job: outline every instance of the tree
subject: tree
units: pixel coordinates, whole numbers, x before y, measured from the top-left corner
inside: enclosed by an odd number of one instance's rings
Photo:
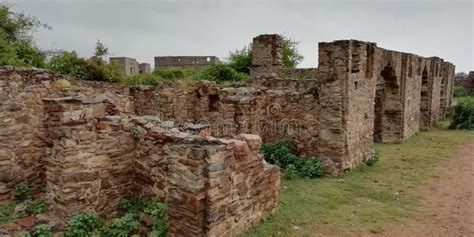
[[[302,61],[304,57],[299,53],[297,46],[301,43],[284,35],[280,35],[282,36],[282,57],[283,65],[289,68],[294,68]]]
[[[12,12],[8,6],[4,4],[0,4],[0,65],[8,65],[31,66],[40,67],[44,66],[45,56],[34,43],[33,38],[33,32],[40,28],[44,28],[51,29],[48,25],[41,22],[35,17],[29,16],[22,13],[18,13]]]
[[[101,58],[108,55],[109,53],[108,48],[99,40],[96,42],[95,51],[94,55]]]
[[[231,51],[227,60],[227,64],[233,68],[238,72],[249,74],[252,63],[252,50],[251,52],[252,44],[240,50]],[[280,35],[282,38],[282,62],[284,66],[290,68],[294,68],[302,61],[304,57],[300,54],[297,48],[300,42],[298,42],[284,35]]]
[[[233,68],[238,72],[249,74],[250,74],[250,67],[252,64],[252,60],[251,45],[248,46],[250,47],[244,47],[243,49],[230,52],[230,54],[227,60],[229,66]]]

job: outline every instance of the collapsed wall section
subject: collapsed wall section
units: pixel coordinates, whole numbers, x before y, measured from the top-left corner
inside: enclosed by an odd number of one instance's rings
[[[59,94],[65,94],[66,92],[54,90],[52,78],[61,78],[50,71],[38,69],[31,69],[10,67],[0,67],[0,201],[12,199],[12,191],[17,183],[22,182],[27,182],[32,188],[32,193],[38,193],[45,185],[45,172],[43,158],[50,154],[50,143],[42,124],[44,118],[41,97],[56,96]]]
[[[44,99],[44,109],[47,114],[45,126],[48,130],[48,136],[52,140],[53,146],[51,155],[45,158],[46,167],[47,197],[48,210],[62,218],[70,218],[73,214],[86,210],[94,210],[101,214],[109,213],[115,210],[120,198],[127,195],[132,188],[133,180],[134,139],[127,133],[122,130],[122,125],[118,122],[104,123],[105,115],[110,113],[107,109],[106,104],[99,100],[80,99],[71,97],[64,97],[56,99]]]
[[[139,115],[151,114],[156,115],[174,126],[186,126],[186,123],[198,123],[210,125],[212,135],[218,137],[232,137],[241,133],[259,134],[265,142],[286,138],[292,138],[296,145],[298,151],[304,154],[313,155],[318,154],[319,122],[318,118],[319,110],[319,102],[318,89],[314,80],[281,80],[268,78],[265,83],[267,87],[225,87],[217,86],[211,83],[202,81],[194,84],[191,90],[182,90],[175,86],[161,86],[143,90],[137,89],[133,91],[136,99],[135,104],[136,110]],[[150,98],[146,104],[141,102],[146,98]],[[282,85],[287,81],[286,87]]]
[[[25,182],[30,185],[34,194],[40,192],[45,186],[45,158],[50,155],[52,145],[46,130],[43,126],[44,114],[42,99],[67,96],[84,95],[91,96],[99,100],[104,101],[111,113],[118,114],[122,113],[130,114],[133,110],[128,87],[109,83],[75,80],[45,69],[23,68],[8,66],[2,66],[0,70],[0,201],[12,199],[12,191],[17,183]]]
[[[45,110],[48,115],[45,123],[54,145],[52,155],[46,162],[47,176],[47,202],[49,210],[63,218],[69,217],[76,212],[86,210],[94,210],[102,214],[109,213],[116,208],[120,197],[137,195],[159,197],[170,205],[168,215],[170,225],[168,235],[173,236],[233,236],[258,222],[263,214],[275,211],[278,199],[280,180],[280,172],[277,166],[267,164],[260,153],[261,139],[258,135],[242,134],[232,139],[221,139],[205,136],[195,135],[176,129],[166,129],[156,125],[160,120],[155,117],[122,118],[118,116],[109,116],[110,112],[104,103],[96,100],[67,97],[54,99],[45,99]]]

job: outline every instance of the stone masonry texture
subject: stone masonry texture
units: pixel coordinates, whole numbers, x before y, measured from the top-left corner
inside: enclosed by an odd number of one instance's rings
[[[104,215],[114,211],[122,196],[156,196],[169,204],[169,236],[234,236],[257,223],[263,215],[276,211],[280,186],[280,169],[266,163],[259,151],[262,143],[289,137],[293,140],[299,153],[313,156],[320,161],[328,175],[338,175],[372,158],[374,140],[390,143],[401,142],[421,130],[427,129],[447,116],[452,105],[454,65],[437,57],[426,57],[379,48],[375,43],[353,40],[343,40],[318,44],[319,61],[317,69],[287,69],[282,64],[281,36],[276,35],[261,35],[254,38],[253,45],[252,80],[237,86],[225,86],[206,81],[172,81],[153,86],[131,87],[109,83],[77,80],[42,69],[0,66],[0,201],[12,200],[15,185],[20,182],[28,182],[34,194],[46,189],[46,201],[49,212],[65,220],[77,212],[90,209]]]

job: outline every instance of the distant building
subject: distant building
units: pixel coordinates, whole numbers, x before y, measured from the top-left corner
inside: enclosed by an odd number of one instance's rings
[[[157,56],[159,57],[155,57],[155,69],[162,68],[199,68],[208,66],[213,63],[218,62],[219,62],[219,58],[215,56]]]
[[[151,67],[149,63],[140,63],[139,66],[139,73],[142,74],[149,74],[151,72],[151,68],[149,67]]]
[[[131,76],[139,74],[143,74],[150,73],[150,64],[144,63],[139,64],[137,60],[133,58],[123,57],[111,57],[109,62],[116,64],[119,69],[123,74],[127,76]]]

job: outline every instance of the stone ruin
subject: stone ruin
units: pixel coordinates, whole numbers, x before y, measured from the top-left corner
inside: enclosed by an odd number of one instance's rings
[[[156,196],[169,203],[169,236],[235,236],[258,222],[262,215],[276,211],[280,186],[280,171],[278,167],[266,163],[259,151],[262,142],[291,137],[300,154],[312,155],[320,161],[328,175],[338,175],[372,158],[374,141],[401,142],[420,130],[426,130],[436,122],[446,117],[452,102],[454,65],[436,57],[426,58],[411,54],[382,49],[374,43],[346,40],[319,44],[319,68],[299,69],[287,69],[282,65],[281,39],[278,35],[260,35],[253,40],[253,64],[251,70],[252,79],[244,85],[224,86],[205,81],[190,82],[186,81],[169,82],[150,87],[131,87],[115,84],[70,79],[47,70],[19,68],[7,66],[0,68],[0,201],[11,200],[15,184],[25,181],[31,185],[33,193],[39,193],[46,188],[46,200],[49,213],[65,220],[76,212],[91,209],[103,214],[113,212],[122,196]]]

